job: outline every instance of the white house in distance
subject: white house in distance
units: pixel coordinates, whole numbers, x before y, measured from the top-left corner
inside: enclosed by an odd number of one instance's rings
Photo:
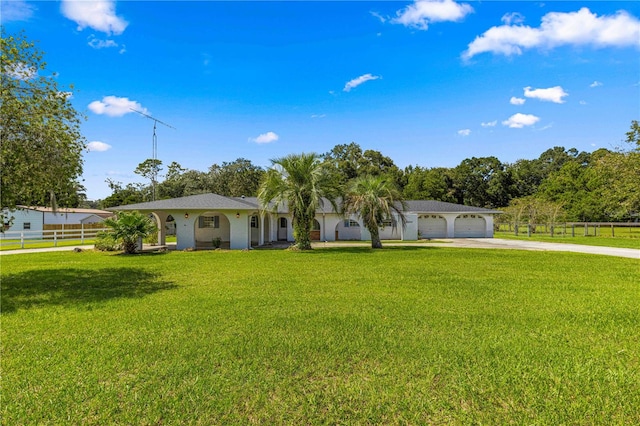
[[[14,210],[5,210],[3,213],[5,220],[13,218],[12,222],[6,221],[4,231],[8,233],[12,233],[24,231],[26,238],[40,238],[46,225],[61,225],[61,229],[66,225],[74,225],[98,223],[113,215],[113,212],[95,209],[69,208],[58,208],[54,211],[51,207],[40,207],[19,206]]]
[[[233,249],[244,249],[278,241],[293,241],[291,217],[286,207],[280,208],[275,212],[262,210],[256,197],[229,197],[208,193],[178,198],[113,207],[110,211],[131,211],[135,210],[153,215],[159,227],[158,244],[165,244],[167,222],[173,221],[176,227],[177,249],[196,248],[212,248],[214,240],[219,239],[221,246]],[[389,224],[380,230],[381,239],[393,239],[409,241],[425,238],[493,238],[493,217],[500,211],[436,201],[408,201],[405,211],[408,226],[394,228]],[[334,210],[327,201],[316,213],[311,239],[319,241],[354,240],[370,240],[370,234],[357,217],[346,218]]]

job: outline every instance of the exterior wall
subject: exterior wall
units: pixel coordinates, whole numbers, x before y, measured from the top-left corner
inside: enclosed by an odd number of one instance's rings
[[[64,224],[80,224],[82,219],[86,218],[89,215],[86,213],[60,213],[44,212],[44,224],[57,224],[55,225]]]
[[[361,223],[354,219],[349,219],[350,221],[354,221],[358,223],[358,226],[345,226],[345,222],[346,218],[338,222],[334,228],[337,234],[339,240],[362,240],[362,231],[363,227]]]
[[[80,223],[85,224],[91,224],[104,222],[105,219],[99,216],[92,214],[92,215],[84,217],[84,218],[80,220]]]
[[[230,242],[230,225],[229,220],[223,213],[215,211],[208,211],[200,214],[194,223],[195,237],[196,243],[211,243],[215,238],[219,238],[224,242]],[[205,216],[217,216],[218,218],[219,228],[200,228],[199,226],[200,218]]]
[[[418,240],[418,215],[413,213],[405,213],[406,221],[406,227],[403,229],[401,229],[402,239],[404,241],[414,241]]]
[[[8,219],[13,218],[11,226],[4,231],[13,233],[5,238],[17,238],[15,232],[24,232],[24,238],[42,238],[43,222],[43,213],[34,210],[24,209],[19,209],[11,211],[5,210],[3,212],[4,217]],[[29,229],[24,229],[25,224],[29,224]]]
[[[250,248],[250,235],[249,228],[250,224],[249,219],[250,214],[247,212],[241,212],[237,218],[235,213],[227,214],[227,218],[230,225],[230,249],[246,249]]]

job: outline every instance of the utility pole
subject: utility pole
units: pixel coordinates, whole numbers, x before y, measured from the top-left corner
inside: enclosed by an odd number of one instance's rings
[[[152,156],[153,164],[151,182],[152,180],[152,201],[155,201],[156,197],[156,192],[157,170],[157,141],[156,128],[158,123],[175,130],[176,128],[168,124],[145,113],[132,108],[129,109],[145,117],[154,121],[153,131],[152,146]]]

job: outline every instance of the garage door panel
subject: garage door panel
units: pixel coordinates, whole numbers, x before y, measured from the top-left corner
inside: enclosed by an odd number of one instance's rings
[[[447,233],[447,225],[446,220],[442,217],[435,217],[429,216],[419,218],[418,223],[418,229],[420,234],[422,238],[445,238]]]
[[[456,238],[484,238],[486,235],[486,222],[484,218],[474,215],[463,215],[455,219],[454,232]]]

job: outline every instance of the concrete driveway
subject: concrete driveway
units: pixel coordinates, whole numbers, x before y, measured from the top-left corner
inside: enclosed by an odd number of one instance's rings
[[[604,247],[562,243],[552,243],[532,241],[512,240],[493,238],[459,238],[455,239],[441,239],[429,241],[405,243],[399,242],[387,242],[383,241],[383,246],[404,246],[402,245],[433,247],[462,248],[503,249],[546,251],[575,252],[580,253],[593,254],[640,259],[640,250],[636,249]],[[353,242],[320,242],[314,243],[314,247],[321,248],[321,247],[370,246],[370,242],[363,242],[355,241]]]

